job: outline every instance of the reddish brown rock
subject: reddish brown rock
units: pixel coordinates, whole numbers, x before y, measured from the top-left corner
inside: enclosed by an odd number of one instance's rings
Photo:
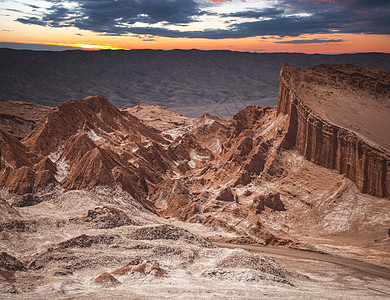
[[[150,269],[151,269],[150,273],[156,277],[164,277],[166,273],[166,271],[157,265],[156,264],[152,264],[154,265],[151,265]]]
[[[137,171],[133,167],[125,168],[121,166],[117,166],[112,169],[112,173],[113,179],[117,186],[122,190],[127,192],[137,199],[144,199],[143,203],[146,204],[145,196],[146,196],[148,189],[147,185],[144,178],[140,178]],[[142,174],[142,170],[138,173]]]
[[[226,187],[228,188],[223,189],[219,194],[216,199],[218,200],[227,201],[234,201],[235,198],[230,188],[231,187]]]
[[[251,208],[256,214],[260,214],[264,209],[264,202],[262,197],[257,197],[257,198],[253,200],[253,202],[251,206]]]
[[[44,187],[51,183],[55,183],[57,182],[52,172],[48,170],[44,170],[36,173],[33,187],[35,191],[36,190],[41,187]]]
[[[146,269],[148,266],[149,265],[145,262],[137,266],[132,269],[132,273],[139,273],[145,275],[146,273]]]
[[[0,99],[0,130],[6,132],[11,135],[19,139],[21,139],[28,135],[34,128],[39,120],[45,116],[49,112],[54,108],[29,102],[19,101],[9,101]]]
[[[239,112],[233,116],[233,124],[234,128],[233,135],[237,136],[245,130],[251,130],[256,127],[263,123],[263,118],[268,112],[271,108],[264,108],[259,106],[253,105],[249,105],[244,109]]]
[[[95,148],[86,153],[80,161],[73,167],[64,183],[64,187],[71,189],[80,189],[87,188],[91,189],[96,186],[103,185],[109,185],[109,186],[114,184],[114,179],[111,171],[115,165],[111,157],[103,149]]]
[[[268,195],[267,195],[264,200],[264,205],[272,209],[279,211],[285,210],[284,204],[282,202],[280,198],[280,193],[273,193]]]
[[[156,264],[150,264],[146,262],[143,263],[137,266],[132,269],[131,273],[139,273],[143,275],[152,275],[156,277],[164,277],[166,273],[167,272]]]
[[[102,274],[97,277],[94,281],[95,284],[98,284],[104,287],[110,287],[118,285],[120,283],[115,277],[110,274],[106,272],[103,272]]]
[[[133,268],[129,266],[126,266],[119,268],[116,270],[110,273],[113,275],[121,276],[126,275],[130,273],[132,269]]]
[[[120,112],[115,107],[102,97],[95,96],[83,99],[73,100],[62,103],[54,110],[46,115],[46,117],[40,121],[34,131],[24,140],[24,144],[33,151],[45,155],[57,151],[60,146],[73,135],[77,133],[80,129],[92,127],[98,127],[107,132],[111,131],[118,128],[118,124],[114,121],[115,117],[121,116]]]
[[[75,135],[74,135],[69,139],[65,145],[64,150],[61,155],[61,159],[65,159],[64,160],[73,162],[73,164],[75,164],[81,160],[85,154],[91,150],[92,150],[97,147],[95,143],[89,138],[85,132],[80,132],[79,134]]]
[[[142,263],[142,260],[138,258],[131,261],[127,264],[124,266],[119,268],[112,272],[111,273],[111,274],[116,275],[122,276],[131,273],[132,270],[141,263]]]
[[[33,169],[31,160],[36,161],[40,159],[36,156],[32,155],[31,153],[27,153],[27,149],[18,141],[13,137],[3,133],[1,140],[0,141],[0,147],[2,148],[1,155],[4,169],[0,176],[0,184],[5,187],[8,191],[24,195],[22,194],[30,193],[39,188],[45,186],[49,183],[56,182],[54,175],[56,172],[56,166],[52,163],[50,159],[43,156]]]
[[[296,149],[307,159],[322,166],[339,171],[355,182],[361,191],[380,197],[390,197],[390,153],[387,147],[390,145],[388,130],[390,126],[389,119],[390,109],[384,104],[390,102],[390,71],[382,70],[372,70],[350,65],[323,65],[300,69],[285,65],[281,71],[278,113],[289,115],[289,127],[282,147]],[[374,121],[383,114],[380,128]],[[337,109],[337,105],[342,105],[343,109]],[[359,111],[361,105],[361,111],[367,115],[361,115]],[[362,124],[363,119],[368,121]]]
[[[131,108],[120,108],[120,110],[125,111],[133,115],[139,119],[144,123],[149,126],[159,131],[163,131],[175,129],[182,126],[190,126],[196,123],[196,119],[189,118],[182,115],[172,110],[166,108],[159,105],[149,105],[141,103]]]
[[[92,96],[82,99],[77,99],[64,102],[57,106],[54,110],[50,112],[41,120],[33,131],[23,141],[24,145],[34,152],[46,155],[55,152],[70,138],[81,130],[88,132],[104,135],[111,132],[120,131],[124,134],[129,134],[134,141],[141,141],[141,136],[146,136],[151,139],[161,143],[168,143],[165,139],[155,131],[147,127],[139,120],[126,112],[121,112],[106,99],[98,96]]]
[[[35,179],[35,174],[34,170],[30,167],[26,166],[23,166],[17,169],[8,169],[1,175],[0,179],[1,185],[6,187],[10,192],[14,192],[22,195],[27,193],[31,193],[33,190]]]
[[[35,167],[35,171],[39,173],[40,172],[47,171],[52,174],[54,175],[57,171],[56,165],[47,157],[43,157]]]
[[[22,166],[26,166],[30,167],[32,166],[29,155],[27,154],[27,150],[25,146],[19,142],[16,138],[0,130],[0,170],[7,168],[5,167],[18,168]]]

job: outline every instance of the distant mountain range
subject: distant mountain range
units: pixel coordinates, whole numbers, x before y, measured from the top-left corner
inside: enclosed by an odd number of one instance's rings
[[[98,95],[108,98],[115,106],[130,107],[140,103],[157,104],[177,111],[189,117],[198,117],[203,113],[209,113],[224,118],[229,118],[247,105],[252,104],[263,106],[275,106],[277,102],[280,69],[285,62],[296,67],[303,67],[323,63],[352,64],[372,68],[390,68],[390,54],[372,53],[331,55],[288,53],[248,53],[224,51],[176,50],[167,51],[157,50],[122,50],[114,51],[108,50],[92,52],[75,50],[58,52],[0,49],[0,98],[8,100],[24,100],[50,106],[55,106],[66,100],[85,97],[89,95]]]

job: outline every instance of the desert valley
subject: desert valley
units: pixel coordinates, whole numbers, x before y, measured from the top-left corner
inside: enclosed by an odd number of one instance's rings
[[[206,299],[260,299],[273,297],[287,299],[389,299],[390,292],[390,54],[362,54],[339,56],[269,55],[205,51],[180,52],[175,63],[170,52],[131,53],[102,51],[90,54],[77,51],[53,53],[7,50],[2,49],[0,120],[0,298],[7,299]],[[85,61],[83,65],[74,72],[75,61]],[[253,67],[237,69],[233,66],[249,66],[253,59]],[[54,68],[50,60],[59,63]]]

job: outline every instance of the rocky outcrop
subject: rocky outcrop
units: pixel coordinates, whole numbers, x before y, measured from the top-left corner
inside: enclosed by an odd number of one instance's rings
[[[254,199],[252,207],[257,214],[260,213],[267,207],[274,210],[279,211],[284,211],[285,209],[284,205],[280,198],[280,193],[271,193],[271,194],[264,196],[259,196],[255,199]]]
[[[190,118],[182,115],[172,110],[166,108],[159,105],[149,105],[142,103],[129,108],[120,108],[121,111],[126,111],[139,119],[146,125],[155,129],[162,132],[173,130],[175,130],[179,127],[191,127],[196,123],[197,119]]]
[[[224,189],[218,194],[218,195],[216,199],[218,200],[225,201],[234,201],[234,197],[235,198],[230,188],[228,187]]]
[[[327,168],[337,170],[355,182],[361,191],[379,197],[385,197],[390,198],[390,154],[388,150],[370,141],[360,134],[356,134],[353,130],[338,125],[320,116],[319,111],[323,108],[311,104],[305,91],[294,77],[299,77],[299,73],[306,71],[285,65],[281,71],[278,110],[279,114],[287,114],[289,118],[288,130],[282,146],[287,149],[294,148],[308,160]],[[338,77],[337,72],[332,79],[324,83],[324,78],[312,73],[310,79],[310,86],[327,85],[328,89],[334,91],[331,87],[338,84]],[[377,82],[376,97],[384,95],[388,98],[389,88]],[[329,66],[322,66],[325,74]],[[349,85],[343,85],[339,89],[347,89]],[[364,77],[364,72],[359,67],[360,75]],[[344,66],[333,66],[336,70]],[[368,89],[366,85],[359,88]],[[353,81],[355,90],[357,83]],[[388,76],[389,72],[383,72]],[[317,94],[318,98],[323,95]]]
[[[0,130],[0,170],[7,168],[5,167],[18,168],[22,166],[27,166],[31,167],[31,163],[29,155],[28,156],[26,147],[21,144],[16,138]]]
[[[48,157],[38,156],[29,152],[27,148],[14,137],[4,132],[0,132],[0,186],[5,187],[8,191],[17,193],[21,195],[31,193],[35,190],[55,181],[56,166],[55,166]]]
[[[19,139],[26,137],[34,128],[39,120],[54,108],[45,106],[29,102],[19,101],[9,101],[0,99],[0,130],[8,133]]]
[[[161,183],[149,194],[149,198],[156,206],[162,215],[193,223],[200,223],[215,228],[221,228],[227,232],[242,234],[253,239],[257,242],[266,244],[271,234],[268,228],[258,223],[258,218],[276,211],[286,210],[278,193],[269,191],[267,187],[256,189],[249,186],[261,185],[260,181],[269,176],[274,176],[273,181],[282,175],[273,169],[281,169],[276,161],[276,152],[283,136],[282,131],[286,124],[286,118],[277,116],[276,108],[263,108],[252,104],[235,115],[231,122],[223,122],[217,118],[209,115],[203,115],[199,120],[195,128],[177,139],[169,146],[177,158],[197,160],[196,164],[182,176],[174,178],[168,178]],[[198,158],[203,157],[203,163],[197,159],[191,150],[201,153],[200,145],[205,149],[210,151],[212,155],[201,154]],[[219,141],[219,151],[213,151],[214,142]]]
[[[0,268],[2,269],[14,271],[26,271],[26,269],[22,262],[19,261],[19,260],[5,252],[1,252],[0,257]]]
[[[131,218],[122,210],[116,207],[106,205],[108,206],[98,207],[92,210],[88,210],[88,212],[79,217],[71,218],[70,222],[78,224],[87,224],[93,228],[104,229],[114,228],[129,225],[139,225],[139,223]]]
[[[9,169],[8,168],[9,172],[4,172],[2,176],[2,183],[6,186],[9,191],[21,194],[31,193],[33,190],[35,175],[33,169],[27,166],[23,166],[17,169]]]
[[[110,274],[106,272],[103,272],[102,274],[97,277],[94,281],[95,284],[98,284],[104,287],[111,287],[120,284],[118,280],[113,276]]]
[[[4,132],[0,132],[0,149],[1,153],[0,168],[0,186],[4,187],[9,191],[22,195],[36,192],[38,188],[43,187],[51,183],[58,183],[67,189],[91,189],[99,185],[116,186],[129,193],[137,199],[147,203],[146,196],[150,187],[162,180],[166,173],[170,171],[176,165],[165,146],[169,142],[156,130],[145,125],[137,118],[125,111],[121,111],[111,104],[107,99],[97,96],[93,96],[83,99],[78,99],[67,101],[49,111],[40,121],[34,130],[24,140],[19,141],[14,137]],[[22,201],[19,206],[23,206],[28,202],[31,206],[31,201]]]
[[[58,151],[59,147],[63,146],[68,139],[82,131],[84,131],[95,140],[99,140],[104,136],[112,134],[116,131],[120,131],[122,135],[132,139],[136,142],[140,142],[143,135],[149,139],[164,144],[168,142],[155,131],[143,124],[140,120],[126,112],[121,112],[106,99],[99,96],[90,96],[83,99],[75,99],[61,103],[52,111],[47,114],[37,125],[33,132],[26,137],[23,142],[26,147],[31,151],[46,155]]]

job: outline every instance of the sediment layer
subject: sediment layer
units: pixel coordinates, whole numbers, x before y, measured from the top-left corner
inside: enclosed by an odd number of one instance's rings
[[[291,71],[291,66],[285,65],[281,72],[278,105],[278,113],[289,114],[289,124],[287,133],[284,141],[282,147],[289,149],[294,148],[307,159],[319,165],[336,170],[345,175],[350,179],[355,182],[361,191],[379,197],[383,197],[390,198],[390,159],[389,151],[371,142],[360,135],[346,128],[342,127],[322,118],[306,104],[302,98],[301,91],[294,86],[290,77],[295,73]]]

